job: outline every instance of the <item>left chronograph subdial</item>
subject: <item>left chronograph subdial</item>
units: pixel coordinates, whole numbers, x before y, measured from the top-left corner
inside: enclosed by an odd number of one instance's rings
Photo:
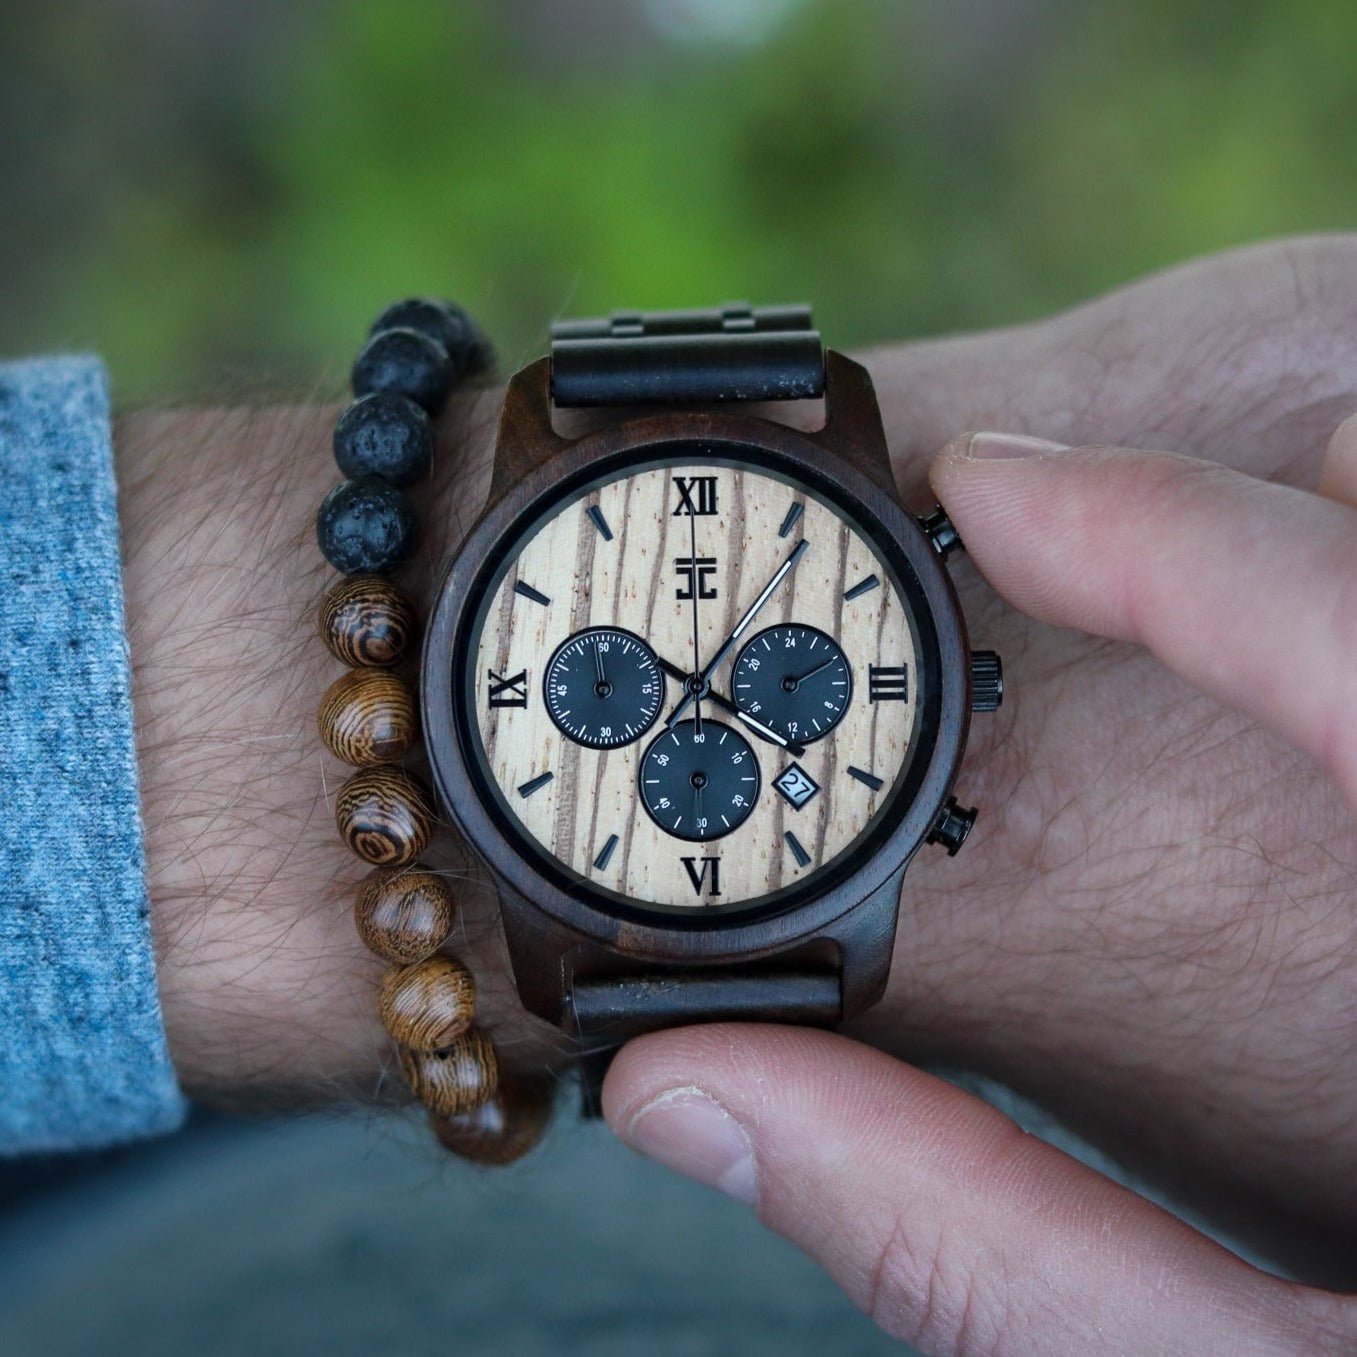
[[[663,702],[665,681],[654,652],[639,636],[617,627],[591,627],[572,634],[554,651],[544,676],[544,700],[553,723],[571,740],[590,749],[611,749],[624,746],[644,735],[657,718]]]

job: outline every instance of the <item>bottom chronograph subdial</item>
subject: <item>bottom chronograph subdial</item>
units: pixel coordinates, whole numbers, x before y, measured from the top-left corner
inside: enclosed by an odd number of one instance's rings
[[[614,749],[630,743],[645,734],[658,716],[664,694],[664,681],[654,651],[635,634],[616,627],[594,627],[573,634],[557,648],[547,666],[544,681],[545,706],[554,724],[571,740],[590,749]]]
[[[752,812],[760,791],[760,772],[755,754],[743,736],[727,725],[711,720],[685,720],[658,736],[644,752],[639,772],[639,790],[642,803],[653,821],[666,833],[685,840],[707,841],[722,837],[738,828]]]

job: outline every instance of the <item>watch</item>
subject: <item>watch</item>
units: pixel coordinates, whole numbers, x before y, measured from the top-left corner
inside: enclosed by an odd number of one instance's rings
[[[680,312],[628,313],[555,325],[550,354],[510,378],[499,424],[489,504],[447,565],[432,610],[423,653],[422,714],[437,797],[495,880],[511,970],[525,1008],[575,1039],[595,1086],[610,1052],[635,1034],[683,1023],[731,1018],[833,1026],[879,999],[888,975],[905,868],[924,844],[959,850],[976,816],[951,795],[973,712],[997,708],[1003,672],[994,652],[972,651],[944,559],[960,542],[943,510],[915,518],[897,497],[876,397],[866,369],[822,345],[807,306],[734,306]],[[575,438],[557,431],[556,411],[587,406],[609,410],[600,426]],[[808,433],[778,418],[781,402],[823,399],[823,425]]]

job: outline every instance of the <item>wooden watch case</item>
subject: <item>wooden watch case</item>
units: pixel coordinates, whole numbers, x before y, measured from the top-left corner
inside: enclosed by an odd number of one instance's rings
[[[954,589],[933,545],[897,498],[877,402],[866,369],[832,350],[825,353],[825,423],[809,433],[728,407],[668,409],[625,419],[572,439],[553,428],[549,359],[541,359],[510,378],[500,419],[489,506],[452,558],[441,581],[425,638],[422,683],[425,740],[440,801],[487,866],[498,889],[505,939],[521,999],[528,1010],[561,1027],[573,978],[782,966],[835,970],[841,977],[842,1017],[847,1018],[879,999],[888,975],[904,871],[945,804],[965,743],[969,718],[969,648]],[[931,623],[937,689],[926,759],[921,759],[911,797],[870,842],[856,846],[826,870],[826,885],[780,909],[725,918],[706,926],[608,909],[587,888],[524,850],[484,792],[457,708],[467,621],[496,547],[574,477],[626,463],[629,454],[695,440],[760,449],[809,483],[823,484],[883,533],[903,557]]]

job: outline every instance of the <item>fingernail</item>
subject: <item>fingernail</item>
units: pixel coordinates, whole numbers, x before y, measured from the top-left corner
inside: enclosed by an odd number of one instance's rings
[[[750,1139],[741,1125],[728,1111],[695,1086],[668,1090],[643,1106],[629,1122],[622,1136],[636,1150],[676,1171],[723,1192],[748,1206],[756,1200],[756,1172]]]
[[[977,432],[972,435],[965,454],[968,458],[992,460],[1013,459],[1058,453],[1067,450],[1064,445],[1039,438],[1025,435],[989,432]]]

